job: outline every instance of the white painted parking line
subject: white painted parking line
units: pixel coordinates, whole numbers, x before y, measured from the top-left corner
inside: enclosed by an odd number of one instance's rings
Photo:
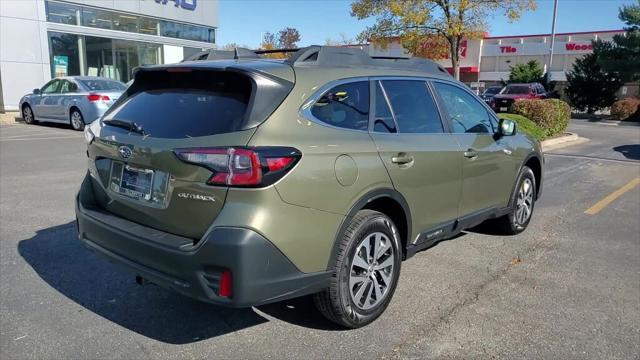
[[[2,141],[6,142],[11,141],[19,141],[40,140],[47,140],[68,139],[75,139],[83,137],[81,136],[76,135],[74,136],[68,136],[48,137],[40,137],[20,138],[11,138],[5,139],[0,137],[0,142]]]

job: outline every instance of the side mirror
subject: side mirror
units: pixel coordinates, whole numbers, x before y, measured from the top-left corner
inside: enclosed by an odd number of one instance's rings
[[[506,119],[500,119],[499,122],[498,130],[498,134],[502,136],[512,136],[516,134],[516,124],[517,123],[512,120]]]
[[[41,93],[40,89],[36,88],[37,89],[33,89],[33,94],[37,95]]]

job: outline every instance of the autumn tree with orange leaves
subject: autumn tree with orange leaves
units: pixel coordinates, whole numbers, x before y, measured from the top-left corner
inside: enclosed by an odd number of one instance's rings
[[[355,0],[351,6],[351,14],[359,19],[375,17],[376,22],[360,34],[358,39],[363,42],[368,41],[384,48],[395,39],[399,39],[402,46],[414,55],[425,56],[436,59],[443,59],[448,55],[451,60],[455,78],[459,79],[460,74],[459,65],[460,50],[463,39],[471,39],[480,38],[488,28],[487,20],[496,12],[503,12],[509,21],[514,21],[520,18],[522,12],[536,9],[535,0]]]

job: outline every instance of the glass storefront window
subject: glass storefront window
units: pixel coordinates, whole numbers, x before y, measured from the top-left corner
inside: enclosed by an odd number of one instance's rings
[[[163,46],[159,44],[143,43],[139,43],[139,65],[153,65],[162,63],[162,50]]]
[[[138,44],[132,41],[118,40],[114,40],[115,68],[116,66],[116,79],[117,79],[125,83],[131,79],[133,69],[139,65],[138,50]]]
[[[97,76],[111,78],[117,78],[113,61],[113,47],[111,39],[98,37],[85,36],[85,40],[86,60],[85,59],[86,68],[84,74],[90,76]]]
[[[47,2],[46,7],[47,21],[51,22],[58,23],[73,25],[77,25],[79,24],[78,20],[80,11],[80,7],[61,3]]]
[[[139,19],[139,32],[144,34],[155,35],[159,35],[159,21],[156,19],[143,17]]]
[[[138,33],[138,17],[132,15],[117,13],[113,13],[113,29],[122,31],[133,32]]]
[[[79,41],[79,35],[49,32],[49,38],[50,60],[52,77],[81,75],[80,66]]]
[[[107,29],[112,29],[113,25],[112,13],[108,11],[101,10],[90,8],[82,7],[82,25],[92,27]]]
[[[78,6],[52,1],[46,1],[46,5],[47,21],[52,22],[74,25],[80,25],[90,27],[153,35],[158,35],[168,37],[212,43],[215,43],[215,29],[210,27],[187,24],[166,20],[162,20],[130,14],[121,13],[117,12],[82,6]]]

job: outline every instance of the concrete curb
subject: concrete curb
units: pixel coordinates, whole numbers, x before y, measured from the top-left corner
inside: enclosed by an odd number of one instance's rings
[[[561,136],[550,139],[545,140],[541,142],[542,151],[546,152],[551,150],[556,149],[589,141],[589,139],[581,137],[576,133],[570,133],[568,132]]]

